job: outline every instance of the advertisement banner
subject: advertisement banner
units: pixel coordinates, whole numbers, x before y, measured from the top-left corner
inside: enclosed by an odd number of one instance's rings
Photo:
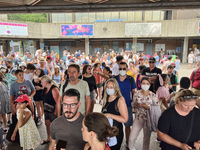
[[[28,36],[27,24],[12,23],[0,22],[0,35],[11,35],[24,36]]]
[[[126,36],[137,35],[161,35],[162,23],[160,22],[156,23],[126,23],[125,26],[125,34]]]
[[[61,25],[61,30],[62,30],[61,32],[62,36],[93,36],[94,34],[93,29],[93,25],[84,25],[78,24],[80,25]]]

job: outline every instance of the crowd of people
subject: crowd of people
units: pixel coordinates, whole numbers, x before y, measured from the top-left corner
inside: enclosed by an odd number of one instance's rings
[[[157,140],[160,144],[161,150],[188,150],[193,148],[199,150],[200,146],[200,109],[199,111],[200,103],[199,99],[200,95],[200,61],[197,56],[195,69],[191,74],[190,78],[186,77],[179,78],[180,60],[178,56],[172,61],[172,56],[166,56],[162,53],[149,57],[143,53],[134,54],[131,50],[119,53],[111,52],[101,54],[98,51],[94,56],[89,55],[87,56],[78,49],[73,55],[65,49],[61,59],[56,52],[37,50],[34,57],[27,51],[23,57],[20,57],[18,53],[9,53],[6,58],[2,53],[0,60],[0,121],[3,133],[7,133],[6,139],[11,142],[19,142],[21,147],[25,150],[31,150],[41,145],[49,143],[49,150],[51,150],[63,148],[67,150],[120,150],[123,140],[126,140],[126,149],[135,150],[135,142],[142,128],[144,133],[143,144],[143,150],[149,150],[150,139],[152,132],[157,132]],[[43,123],[45,124],[47,137],[46,139],[41,139],[37,127]],[[95,103],[99,103],[102,107],[101,112],[97,113],[93,112]],[[159,63],[164,63],[161,69],[157,67]],[[176,88],[180,85],[180,89]],[[5,146],[1,143],[1,147]]]

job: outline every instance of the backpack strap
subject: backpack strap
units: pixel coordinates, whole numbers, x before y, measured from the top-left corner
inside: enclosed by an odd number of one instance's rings
[[[195,69],[194,72],[192,79],[192,83],[193,83],[195,75],[196,75],[197,71],[197,69]]]
[[[132,76],[127,75],[129,79],[131,86],[131,90],[132,90],[133,78]]]

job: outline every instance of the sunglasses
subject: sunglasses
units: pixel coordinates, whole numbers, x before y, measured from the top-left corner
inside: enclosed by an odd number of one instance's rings
[[[126,68],[119,68],[119,70],[124,70],[125,72]]]
[[[155,61],[149,61],[149,63],[155,63]]]
[[[88,70],[91,70],[91,68],[88,68]]]

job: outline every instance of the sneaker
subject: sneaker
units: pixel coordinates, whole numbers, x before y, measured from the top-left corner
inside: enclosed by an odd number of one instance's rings
[[[9,120],[7,123],[8,128],[9,126],[10,128],[11,123]]]
[[[7,129],[5,128],[2,129],[4,134],[6,134],[7,133]]]
[[[41,119],[39,119],[39,121],[37,123],[38,126],[42,124],[43,123]]]

